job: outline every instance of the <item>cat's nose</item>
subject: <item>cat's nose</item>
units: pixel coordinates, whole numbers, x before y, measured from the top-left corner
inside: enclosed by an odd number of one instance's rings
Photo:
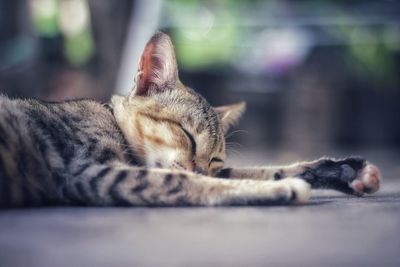
[[[202,167],[196,166],[194,170],[194,172],[204,175],[207,175],[208,174],[206,169]]]

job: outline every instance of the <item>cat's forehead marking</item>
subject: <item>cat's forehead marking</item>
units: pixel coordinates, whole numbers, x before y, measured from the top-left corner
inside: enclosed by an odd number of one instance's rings
[[[188,115],[185,119],[186,123],[190,126],[193,127],[194,122],[193,119],[191,115]]]
[[[144,118],[149,119],[156,123],[157,124],[163,123],[174,124],[178,124],[174,121],[166,118],[160,118],[150,114],[146,114],[142,112],[138,112],[138,115],[136,119],[136,126],[139,133],[142,138],[151,141],[156,144],[166,146],[171,146],[166,143],[164,139],[158,136],[161,133],[157,133],[156,128],[149,128],[149,124],[148,126],[144,121],[143,122]],[[177,132],[172,127],[168,127],[164,129],[163,128],[164,132],[167,129],[172,132],[177,136]],[[149,130],[153,132],[151,133],[153,134],[145,133],[145,130]]]
[[[205,123],[201,122],[199,122],[195,130],[197,134],[200,134],[204,131],[206,127]]]

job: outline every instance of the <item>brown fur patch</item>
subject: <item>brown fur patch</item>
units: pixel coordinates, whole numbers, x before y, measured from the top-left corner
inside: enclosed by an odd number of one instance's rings
[[[187,116],[185,120],[186,120],[187,124],[191,126],[192,128],[193,126],[193,121],[192,117],[188,116]]]
[[[197,134],[199,134],[203,132],[206,128],[205,124],[201,122],[201,123],[198,124],[195,130]]]
[[[159,144],[157,145],[169,146],[164,140],[156,136],[144,135],[144,138],[150,140],[154,143]]]
[[[142,140],[148,140],[156,144],[161,146],[165,146],[171,148],[177,148],[173,145],[169,144],[163,139],[157,136],[156,137],[154,132],[153,135],[148,135],[143,133],[143,129],[140,122],[140,118],[139,116],[145,117],[154,121],[157,123],[161,123],[164,122],[170,124],[180,125],[180,124],[172,120],[165,118],[159,118],[153,115],[145,113],[139,112],[138,113],[138,117],[137,117],[135,126],[136,126],[139,136]],[[170,127],[170,130],[173,132],[174,136],[178,136],[181,134],[176,131],[174,127]]]
[[[147,117],[148,118],[154,121],[159,123],[160,122],[166,122],[179,125],[181,124],[171,119],[167,118],[163,118],[157,117],[154,115],[142,112],[138,112],[137,114],[141,116]]]

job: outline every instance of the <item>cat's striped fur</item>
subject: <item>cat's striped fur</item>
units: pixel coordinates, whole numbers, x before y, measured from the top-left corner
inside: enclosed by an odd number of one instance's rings
[[[136,80],[136,86],[129,97],[114,96],[111,105],[104,105],[88,99],[61,103],[48,103],[35,100],[13,100],[0,95],[0,206],[7,207],[42,205],[114,205],[147,206],[208,205],[289,203],[304,203],[308,200],[310,185],[314,188],[329,188],[352,194],[372,193],[378,189],[380,180],[378,169],[361,158],[350,158],[342,160],[325,159],[281,167],[222,169],[225,159],[225,145],[224,134],[230,125],[239,118],[244,109],[244,103],[215,108],[211,107],[202,97],[179,81],[174,51],[169,37],[162,33],[157,33],[147,44],[142,56]]]

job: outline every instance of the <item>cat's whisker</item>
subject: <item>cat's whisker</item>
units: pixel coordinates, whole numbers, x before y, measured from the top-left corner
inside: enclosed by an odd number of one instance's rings
[[[233,154],[237,156],[241,156],[243,154],[241,152],[232,148],[227,148],[227,152],[229,155],[232,151],[232,155]]]
[[[231,137],[235,134],[240,133],[246,133],[247,135],[248,131],[247,130],[243,130],[239,129],[240,130],[236,130],[229,133],[225,135],[225,138],[226,140]]]
[[[239,147],[243,147],[243,145],[237,142],[227,142],[226,145],[228,147],[238,146]]]

